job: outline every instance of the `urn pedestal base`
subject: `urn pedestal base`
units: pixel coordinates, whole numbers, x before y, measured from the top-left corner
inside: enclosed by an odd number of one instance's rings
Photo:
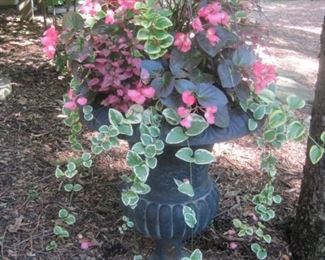
[[[146,236],[153,238],[156,242],[157,247],[151,259],[154,260],[174,260],[184,258],[184,252],[182,248],[182,242],[203,231],[211,222],[217,214],[219,196],[217,188],[215,184],[208,175],[208,165],[192,165],[178,159],[175,155],[179,148],[175,147],[165,147],[165,153],[158,158],[158,167],[151,172],[147,183],[151,188],[151,192],[146,195],[140,197],[137,207],[133,210],[128,208],[126,213],[130,219],[134,222],[136,230]],[[192,184],[195,194],[193,198],[179,192],[174,180],[178,180],[191,179],[192,176]],[[186,225],[183,214],[183,206],[189,206],[195,211],[197,220],[196,226],[192,229]],[[203,148],[211,150],[212,146],[204,147],[195,147],[196,148]]]

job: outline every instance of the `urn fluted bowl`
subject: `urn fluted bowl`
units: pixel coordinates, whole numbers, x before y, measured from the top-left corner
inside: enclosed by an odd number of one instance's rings
[[[141,195],[136,209],[124,208],[126,215],[134,222],[136,230],[142,234],[153,238],[157,244],[156,250],[151,259],[179,259],[183,256],[182,243],[185,240],[203,231],[211,223],[218,213],[218,208],[219,194],[217,186],[209,176],[208,171],[209,165],[200,165],[190,164],[177,158],[175,155],[178,150],[183,147],[188,147],[187,142],[175,145],[165,145],[164,153],[157,157],[158,163],[156,168],[150,171],[147,183],[152,189],[147,195]],[[249,117],[245,112],[238,108],[230,110],[230,125],[226,128],[219,128],[215,126],[211,126],[198,136],[189,139],[189,145],[194,150],[203,148],[211,151],[214,144],[242,137],[250,133],[247,124]],[[95,120],[86,123],[89,128],[96,130],[103,124],[108,124],[108,108],[100,107],[94,110],[94,116]],[[193,229],[186,225],[182,211],[183,206],[189,206],[196,212],[197,223]],[[192,176],[191,182],[195,194],[193,198],[179,192],[175,180],[189,180]],[[130,137],[121,136],[122,139],[126,139],[131,147],[132,145],[140,140],[138,127],[134,127],[134,134]],[[172,127],[166,123],[161,125],[161,139],[165,140],[167,134]]]

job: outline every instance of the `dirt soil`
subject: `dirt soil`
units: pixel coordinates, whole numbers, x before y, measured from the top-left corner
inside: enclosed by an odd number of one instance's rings
[[[0,12],[0,77],[9,78],[13,83],[13,94],[4,102],[0,103],[0,259],[65,259],[132,259],[135,254],[149,255],[154,245],[150,239],[143,238],[133,231],[121,235],[117,228],[123,224],[119,201],[120,175],[130,172],[124,161],[127,145],[123,144],[120,148],[100,157],[91,172],[83,174],[78,180],[83,186],[83,190],[71,199],[62,189],[62,183],[55,178],[54,173],[57,164],[63,164],[69,156],[75,155],[68,142],[68,129],[63,125],[60,111],[62,104],[61,98],[67,87],[67,79],[57,74],[52,63],[45,59],[42,54],[39,40],[42,30],[38,24],[22,24],[12,11]],[[251,241],[235,237],[230,237],[225,233],[232,228],[231,222],[233,218],[239,218],[252,223],[253,204],[248,200],[261,189],[266,178],[260,171],[258,163],[260,153],[252,137],[247,137],[238,141],[215,145],[216,162],[210,167],[210,173],[220,188],[221,199],[219,216],[205,232],[194,239],[194,248],[198,247],[203,251],[205,259],[255,259],[249,247]],[[305,144],[288,143],[284,148],[278,151],[279,165],[279,176],[276,182],[276,188],[283,198],[283,203],[277,207],[277,217],[268,224],[267,229],[274,241],[268,246],[269,259],[290,259],[288,234],[298,196],[305,154]],[[308,45],[302,37],[278,35],[284,37],[283,42],[287,47],[272,45],[274,53],[280,52],[284,55],[281,62],[285,62],[285,56],[293,50],[299,54],[316,60],[320,21],[315,26],[315,31],[310,36],[315,45]],[[52,232],[53,226],[58,220],[58,210],[63,207],[68,208],[77,216],[77,223],[69,228],[71,238],[64,240],[57,239]],[[310,9],[321,17],[320,1],[308,2]],[[46,251],[46,247],[51,240],[57,240],[59,247],[53,251]],[[92,241],[93,246],[87,250],[81,249],[82,240]],[[268,3],[268,14],[278,18],[277,11]],[[297,14],[285,17],[288,21],[293,17],[300,16],[303,11],[297,8]],[[233,250],[229,249],[230,242],[235,242],[238,247]],[[310,77],[306,82],[310,82],[310,88],[315,78]],[[306,27],[297,19],[297,26]],[[285,1],[275,5],[286,5]],[[190,249],[191,243],[185,245]],[[301,46],[296,49],[291,46]]]

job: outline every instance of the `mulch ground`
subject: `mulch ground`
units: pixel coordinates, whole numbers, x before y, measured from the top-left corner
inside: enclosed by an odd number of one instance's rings
[[[43,58],[39,40],[42,30],[38,24],[23,24],[11,10],[0,13],[0,77],[9,78],[13,83],[13,94],[4,102],[0,103],[0,259],[132,259],[135,254],[149,255],[154,245],[150,239],[142,238],[134,230],[121,235],[117,228],[123,224],[119,203],[121,175],[129,171],[123,159],[128,149],[126,143],[120,148],[98,158],[96,165],[91,172],[85,172],[77,181],[83,184],[83,190],[71,199],[62,189],[62,183],[54,177],[54,171],[57,164],[61,164],[74,154],[68,143],[68,130],[64,125],[60,116],[62,95],[67,91],[68,79],[58,75],[53,64]],[[259,170],[259,156],[261,152],[257,148],[252,137],[247,137],[238,141],[215,145],[214,152],[217,158],[209,172],[219,186],[221,196],[220,213],[212,225],[201,235],[194,239],[194,248],[200,247],[206,259],[255,259],[249,247],[251,241],[227,236],[225,232],[232,227],[231,222],[233,218],[245,219],[249,222],[253,221],[249,214],[253,212],[253,206],[249,199],[261,189],[266,178]],[[268,232],[272,235],[273,241],[268,250],[271,259],[291,259],[288,247],[288,234],[298,196],[302,169],[304,162],[305,145],[288,143],[283,149],[278,151],[279,163],[279,176],[276,182],[276,188],[283,198],[283,203],[277,207],[277,217],[267,225]],[[69,228],[71,238],[64,240],[57,239],[51,231],[58,218],[57,213],[61,207],[67,208],[77,216],[77,223]],[[80,244],[81,238],[92,241],[95,246],[87,250],[82,250]],[[56,240],[60,246],[54,251],[46,252],[46,247],[51,240]],[[228,249],[231,242],[238,243],[238,248],[234,250]],[[185,245],[191,250],[191,242]]]

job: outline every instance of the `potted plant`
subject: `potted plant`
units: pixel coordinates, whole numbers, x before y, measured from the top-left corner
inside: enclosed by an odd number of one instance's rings
[[[126,183],[121,196],[126,214],[139,232],[155,239],[157,243],[154,259],[178,259],[184,256],[181,247],[181,242],[205,229],[216,215],[218,208],[218,189],[208,176],[208,166],[213,161],[212,150],[213,144],[241,137],[258,128],[258,121],[274,112],[274,107],[268,105],[274,98],[274,87],[267,88],[276,80],[274,66],[263,64],[254,49],[255,44],[249,36],[242,33],[241,28],[246,16],[240,1],[184,1],[132,0],[100,1],[84,0],[78,12],[68,12],[63,19],[63,31],[59,34],[53,26],[45,32],[42,41],[45,53],[51,58],[55,57],[57,65],[72,76],[69,93],[65,96],[64,112],[67,116],[65,123],[71,127],[71,143],[74,149],[82,151],[79,160],[84,167],[91,167],[92,157],[119,145],[119,138],[126,139],[130,147],[126,159],[133,173],[123,177]],[[78,136],[84,124],[98,132],[91,141],[90,152],[79,143]],[[57,167],[56,176],[72,178],[77,175],[76,162],[69,162],[66,172]],[[200,252],[196,251],[193,256],[199,256]]]

